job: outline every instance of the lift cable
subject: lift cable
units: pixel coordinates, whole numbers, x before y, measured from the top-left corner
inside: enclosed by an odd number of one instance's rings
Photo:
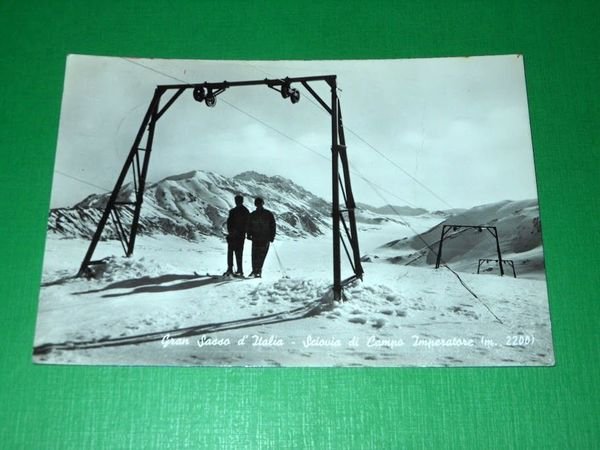
[[[308,146],[269,124],[263,120],[235,105],[225,99],[220,99],[220,101],[226,104],[230,107],[258,122],[264,126],[298,145],[325,160],[331,161],[331,158]],[[160,75],[185,84],[189,84],[189,81],[181,79],[141,63],[127,58],[122,58],[123,60],[147,69]],[[386,189],[375,184],[380,189],[384,191],[410,206],[415,207],[416,206]],[[355,169],[353,168],[351,172],[368,183],[373,183],[367,179]],[[314,105],[320,108],[320,106],[307,96],[306,96]],[[281,80],[279,77],[275,79]]]
[[[329,159],[320,153],[272,126],[253,115],[234,105],[224,100],[224,102],[233,108],[257,121],[272,130],[298,144],[302,147],[316,154],[322,158]],[[453,273],[458,279],[465,289],[475,298],[480,301],[493,316],[501,323],[503,323],[499,317],[482,301],[472,289],[467,286],[458,273],[448,266],[447,263],[443,262],[443,266]],[[142,64],[126,58],[122,58],[125,60],[177,81],[188,83],[188,81],[180,79]],[[375,192],[384,202],[389,205],[392,210],[399,217],[401,217],[393,205],[389,204],[377,189],[373,183],[365,177],[359,175]],[[414,232],[417,237],[437,256],[437,252],[433,249],[411,225],[400,219],[401,224],[402,223]]]
[[[366,145],[378,154],[396,167],[408,176],[415,182],[445,204],[451,208],[452,206],[429,188],[392,160],[348,127],[344,125],[344,129],[346,129]],[[291,140],[309,151],[318,155],[323,158],[330,159],[270,125],[253,115],[232,104],[224,99],[221,99],[224,103],[253,119],[279,134]],[[129,58],[122,58],[123,60],[146,69],[163,76],[182,83],[188,84],[190,82],[166,73],[147,65],[141,63]],[[271,76],[269,73],[252,64],[247,62],[248,65],[265,74]],[[312,104],[321,110],[325,110],[318,104],[308,96],[306,97]],[[402,201],[409,205],[415,207],[411,203],[398,197]],[[362,175],[357,175],[361,178],[366,181]],[[280,77],[275,79],[282,80]],[[351,169],[352,172],[357,169]]]
[[[427,186],[423,183],[378,149],[367,141],[351,128],[344,124],[344,129],[353,135],[370,149],[375,152],[381,157],[394,166],[416,183],[441,202],[450,208],[454,208],[449,203]],[[266,75],[273,76],[259,67],[248,62],[245,63]],[[321,110],[325,111],[325,109],[311,98],[307,96],[308,101]],[[284,80],[279,78],[280,82]],[[339,92],[343,92],[340,88]]]
[[[86,181],[68,174],[61,171],[55,168],[54,172],[59,174],[65,177],[89,186],[94,187],[103,191],[109,193],[112,191],[103,187]]]
[[[453,269],[442,259],[442,266],[449,270],[459,281],[464,288],[487,309],[490,313],[499,323],[503,324],[503,322],[492,310],[464,281],[457,272]],[[422,237],[421,233],[417,232],[409,223],[401,219],[398,220],[403,224],[408,227],[423,244],[437,257],[437,253],[435,249]],[[373,186],[371,186],[375,193],[386,203],[386,198]],[[389,205],[393,212],[400,217],[400,213],[395,209],[393,205]]]
[[[454,208],[450,204],[423,183],[408,172],[364,139],[345,124],[344,129],[348,131],[373,151],[400,170],[411,179],[439,200],[449,207]],[[425,241],[420,233],[415,230],[409,223],[401,219],[401,216],[394,206],[382,196],[375,184],[362,175],[358,174],[359,177],[364,180],[379,197],[383,200],[384,204],[388,204],[389,206],[399,218],[400,223],[408,227],[425,245],[433,254],[437,256],[437,252],[432,248],[430,244]],[[480,301],[487,310],[501,323],[503,323],[499,317],[490,309],[464,281],[457,272],[453,269],[445,262],[442,263],[443,267],[447,268],[450,272],[454,274],[464,288],[475,298]],[[324,108],[309,97],[307,97],[310,103],[311,103],[321,110],[325,110]],[[247,62],[247,64],[267,75],[271,76],[270,74],[257,66]],[[352,172],[356,172],[355,168]]]

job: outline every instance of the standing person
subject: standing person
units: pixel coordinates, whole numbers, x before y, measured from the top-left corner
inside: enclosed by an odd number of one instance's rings
[[[269,243],[274,241],[276,230],[276,225],[273,213],[263,208],[264,200],[258,196],[254,202],[256,209],[248,216],[247,231],[247,238],[252,241],[252,272],[249,276],[261,277],[263,264],[269,249]]]
[[[235,196],[235,207],[229,211],[227,222],[227,232],[228,230],[227,241],[228,245],[227,252],[227,271],[222,275],[227,276],[232,275],[243,276],[243,250],[245,239],[245,233],[249,214],[249,210],[243,205],[244,197],[239,194]],[[237,271],[233,274],[233,256],[235,252]]]

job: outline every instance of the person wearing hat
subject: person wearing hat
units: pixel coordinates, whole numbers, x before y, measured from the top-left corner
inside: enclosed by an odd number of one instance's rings
[[[273,213],[264,208],[264,201],[261,197],[257,197],[254,202],[256,209],[248,215],[247,230],[247,238],[252,241],[252,272],[249,276],[261,277],[263,264],[268,252],[270,242],[273,242],[276,234],[276,225]]]
[[[243,276],[243,252],[247,222],[249,215],[249,210],[243,204],[244,197],[238,194],[234,197],[236,206],[229,211],[227,222],[227,241],[228,245],[227,250],[227,270],[222,276],[236,275],[234,276]],[[233,274],[233,257],[235,253],[237,271]]]

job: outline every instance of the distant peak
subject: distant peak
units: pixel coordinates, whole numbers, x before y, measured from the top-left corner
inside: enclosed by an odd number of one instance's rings
[[[283,182],[289,184],[296,185],[291,180],[281,176],[277,175],[270,176],[254,171],[246,171],[234,176],[233,179],[238,180],[249,180],[263,182],[271,183],[276,182]]]
[[[197,178],[198,179],[219,178],[223,178],[222,176],[216,173],[210,171],[204,170],[195,170],[177,175],[173,175],[165,178],[161,181],[180,181]]]
[[[232,178],[239,179],[246,179],[267,180],[271,178],[272,177],[259,173],[255,171],[245,171],[235,176]]]

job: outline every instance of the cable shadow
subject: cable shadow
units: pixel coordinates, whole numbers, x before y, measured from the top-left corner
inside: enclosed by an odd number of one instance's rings
[[[147,285],[138,287],[126,293],[105,294],[101,296],[104,298],[109,298],[125,296],[144,293],[159,293],[176,291],[192,289],[213,284],[215,285],[237,281],[236,279],[227,280],[220,277],[204,277],[200,279],[196,279],[193,281],[188,281],[172,285],[165,286],[157,285]]]
[[[137,288],[143,286],[154,285],[158,285],[179,280],[186,280],[204,278],[211,278],[214,276],[208,275],[203,276],[192,274],[193,275],[181,274],[171,274],[155,277],[144,276],[139,278],[124,280],[112,283],[104,287],[103,288],[77,292],[72,293],[72,295],[80,295],[96,293],[114,289],[118,289]]]
[[[53,343],[44,344],[34,347],[33,351],[34,355],[46,354],[53,350],[76,350],[131,345],[135,345],[162,340],[167,335],[173,338],[181,338],[204,335],[212,333],[276,324],[300,320],[317,316],[323,312],[331,310],[333,306],[331,290],[320,297],[299,307],[284,311],[259,316],[227,321],[207,323],[207,324],[140,334],[131,336],[88,341]]]

